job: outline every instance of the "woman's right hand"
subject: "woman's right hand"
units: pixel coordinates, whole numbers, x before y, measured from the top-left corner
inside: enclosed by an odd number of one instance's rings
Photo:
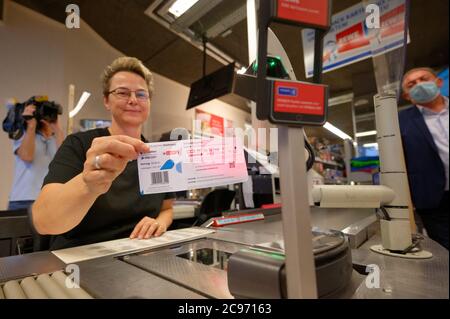
[[[33,116],[36,109],[36,106],[32,104],[28,104],[24,109],[22,116]],[[27,128],[30,128],[35,129],[37,122],[35,118],[33,117],[30,119],[26,120],[27,124]]]
[[[145,143],[138,139],[123,135],[112,135],[114,136],[99,137],[94,139],[90,148],[87,152],[82,174],[83,180],[90,192],[99,195],[107,192],[115,178],[121,174],[130,160],[135,160],[140,153],[145,153],[149,152],[149,148]]]

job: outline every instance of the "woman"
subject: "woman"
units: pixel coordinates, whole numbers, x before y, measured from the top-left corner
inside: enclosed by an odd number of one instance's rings
[[[143,123],[148,119],[153,88],[153,79],[149,70],[137,59],[129,57],[120,57],[107,67],[103,75],[103,85],[104,105],[112,116],[112,127],[73,134],[67,137],[49,167],[49,172],[45,179],[43,188],[32,208],[32,222],[38,233],[52,235],[51,250],[126,237],[142,239],[160,235],[166,231],[173,219],[171,194],[140,195],[136,160],[139,153],[149,152],[149,148],[145,143],[145,138],[141,135]]]

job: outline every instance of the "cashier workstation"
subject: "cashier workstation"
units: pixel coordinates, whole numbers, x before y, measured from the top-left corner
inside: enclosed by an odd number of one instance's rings
[[[328,87],[320,83],[322,70],[322,38],[330,24],[330,2],[326,1],[325,19],[316,19],[313,14],[287,15],[277,9],[277,1],[261,1],[258,18],[259,32],[258,65],[252,64],[243,75],[228,71],[229,66],[207,76],[206,82],[213,83],[212,79],[225,79],[231,83],[228,93],[242,96],[254,102],[257,120],[267,120],[279,128],[277,159],[269,158],[252,150],[245,150],[247,161],[254,159],[253,164],[248,164],[249,182],[234,186],[234,208],[209,216],[194,226],[170,230],[162,237],[139,241],[119,240],[53,251],[44,251],[0,258],[0,298],[277,298],[376,298],[385,299],[408,298],[448,298],[448,251],[430,239],[413,237],[410,223],[408,190],[404,162],[396,159],[400,142],[395,95],[385,93],[375,96],[377,127],[380,134],[381,185],[365,186],[312,185],[309,181],[308,163],[312,154],[306,151],[303,127],[310,125],[319,126],[325,124],[327,113]],[[313,83],[298,82],[283,47],[269,27],[271,21],[316,29],[316,39]],[[180,202],[175,208],[175,219],[195,218],[199,216],[200,203]],[[278,56],[280,74],[266,77],[268,57]],[[312,114],[299,106],[294,113],[285,111],[288,106],[304,103],[318,106],[319,111]],[[208,85],[210,91],[197,93],[217,97],[214,86]],[[79,287],[72,288],[66,283],[75,278],[79,278]],[[317,92],[313,97],[301,94],[308,91]]]

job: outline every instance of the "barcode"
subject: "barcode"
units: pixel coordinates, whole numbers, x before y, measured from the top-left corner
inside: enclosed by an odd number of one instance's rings
[[[151,173],[151,182],[153,185],[162,184],[168,184],[169,182],[169,176],[167,171],[163,172],[155,172]]]

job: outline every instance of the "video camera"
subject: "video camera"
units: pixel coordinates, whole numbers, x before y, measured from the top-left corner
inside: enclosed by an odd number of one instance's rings
[[[41,119],[51,123],[57,121],[58,114],[62,114],[62,106],[52,101],[48,101],[48,96],[33,96],[23,103],[16,103],[10,106],[6,117],[3,122],[3,130],[8,133],[10,139],[17,140],[21,138],[27,126],[27,121],[33,118],[35,118],[37,122],[37,131],[41,126]],[[22,116],[26,105],[35,105],[36,109],[32,115]]]

